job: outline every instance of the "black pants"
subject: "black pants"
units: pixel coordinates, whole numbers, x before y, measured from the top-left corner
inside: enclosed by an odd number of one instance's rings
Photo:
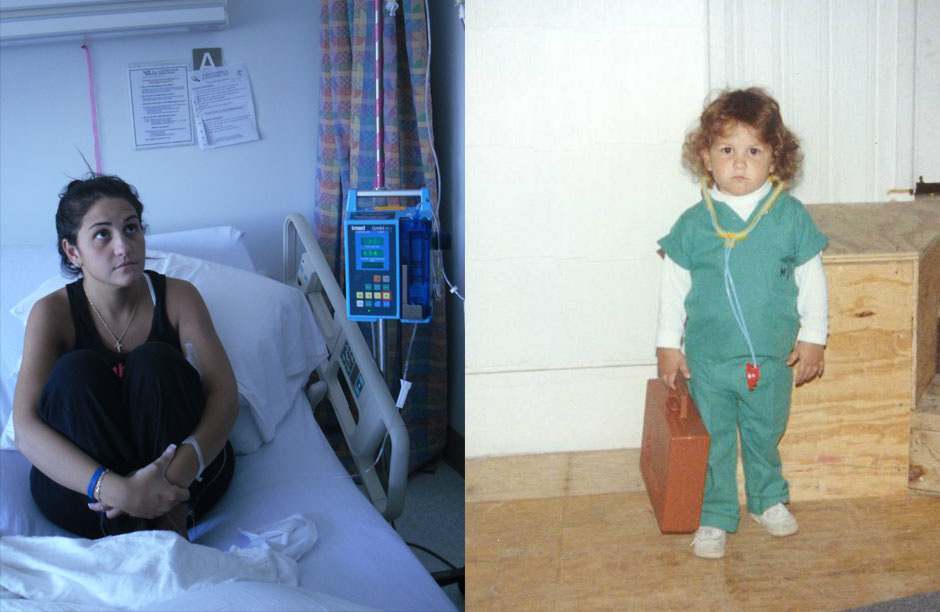
[[[121,475],[143,468],[158,458],[171,443],[179,444],[195,429],[203,410],[205,401],[198,373],[173,346],[163,342],[148,342],[132,351],[128,356],[122,372],[114,370],[103,356],[93,351],[81,349],[67,353],[57,361],[43,390],[40,403],[40,416],[51,427],[61,433],[101,465]],[[55,524],[81,537],[92,538],[129,531],[140,526],[140,520],[130,517],[106,518],[104,514],[88,510],[88,497],[61,486],[33,467],[29,476],[32,495],[42,513]],[[189,514],[196,521],[219,500],[230,483],[234,469],[234,453],[229,442],[206,468],[201,481],[194,481],[190,487]]]

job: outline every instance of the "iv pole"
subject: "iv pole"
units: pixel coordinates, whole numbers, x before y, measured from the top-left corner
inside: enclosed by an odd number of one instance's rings
[[[374,40],[375,52],[374,65],[375,85],[376,157],[374,191],[386,191],[384,169],[384,125],[383,68],[384,60],[382,52],[382,0],[373,0],[374,18]],[[390,388],[392,380],[387,366],[388,354],[386,320],[382,317],[378,321],[377,355],[378,367],[386,381],[386,385]],[[440,586],[456,583],[460,584],[460,592],[464,593],[464,567],[432,573],[432,576]],[[386,457],[380,457],[380,477],[387,484],[388,462]],[[395,195],[394,192],[387,191],[386,195]],[[401,195],[414,195],[404,193]]]
[[[374,191],[385,190],[384,160],[384,115],[383,76],[384,62],[382,50],[383,20],[381,0],[373,0],[374,18],[374,43],[375,55],[374,59],[375,97],[375,118],[376,126],[375,147],[376,155]],[[391,388],[391,380],[388,365],[387,325],[385,319],[379,319],[377,334],[377,358],[379,369],[385,378],[387,387]]]

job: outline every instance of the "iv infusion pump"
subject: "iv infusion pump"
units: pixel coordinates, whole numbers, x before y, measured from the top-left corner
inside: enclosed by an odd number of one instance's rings
[[[431,210],[429,189],[419,190],[395,191],[349,191],[344,226],[344,240],[346,255],[346,291],[347,319],[355,321],[375,321],[379,319],[399,319],[404,322],[429,322],[432,314],[431,285]],[[417,196],[421,199],[416,206],[375,206],[371,208],[361,208],[359,199]]]

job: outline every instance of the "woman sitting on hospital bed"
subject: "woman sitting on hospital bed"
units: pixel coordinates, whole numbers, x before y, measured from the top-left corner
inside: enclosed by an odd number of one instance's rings
[[[187,520],[196,520],[217,502],[229,484],[234,470],[234,453],[227,439],[238,412],[236,383],[232,368],[201,296],[189,282],[144,270],[146,257],[141,203],[134,188],[117,177],[96,175],[71,182],[60,197],[56,220],[58,246],[63,270],[79,279],[37,301],[28,317],[21,367],[13,401],[16,446],[31,463],[30,489],[38,507],[52,522],[82,537],[92,538],[144,529],[169,529],[186,536]]]

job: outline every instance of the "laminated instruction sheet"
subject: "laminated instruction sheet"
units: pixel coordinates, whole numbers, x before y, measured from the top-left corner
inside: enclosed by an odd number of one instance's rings
[[[190,92],[187,86],[187,65],[174,65],[135,66],[128,69],[133,127],[133,141],[136,149],[193,144],[193,133],[190,113]]]
[[[200,148],[207,149],[253,141],[259,139],[250,81],[245,63],[215,67],[206,67],[189,73],[189,91],[192,104],[196,135]]]

